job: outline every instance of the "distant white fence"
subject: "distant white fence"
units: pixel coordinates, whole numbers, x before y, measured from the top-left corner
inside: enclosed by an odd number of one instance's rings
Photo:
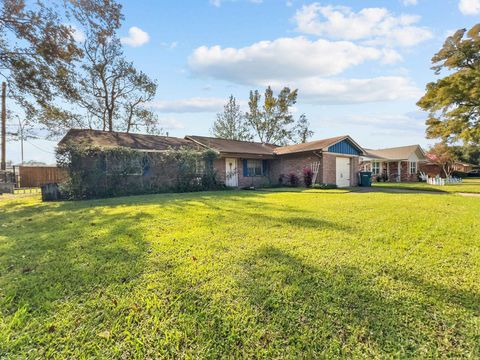
[[[434,177],[429,177],[427,176],[426,180],[427,184],[441,186],[452,184],[459,184],[463,182],[463,179],[459,178],[451,177],[446,178]]]

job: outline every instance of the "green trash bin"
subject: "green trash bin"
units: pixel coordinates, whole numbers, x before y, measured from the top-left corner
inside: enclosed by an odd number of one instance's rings
[[[366,187],[371,187],[372,181],[372,172],[359,172],[359,186]]]

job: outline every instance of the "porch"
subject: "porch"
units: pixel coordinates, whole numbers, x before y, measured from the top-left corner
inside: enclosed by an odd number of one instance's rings
[[[373,160],[364,163],[362,166],[362,170],[372,172],[373,180],[377,182],[414,182],[418,181],[418,161],[389,160]]]

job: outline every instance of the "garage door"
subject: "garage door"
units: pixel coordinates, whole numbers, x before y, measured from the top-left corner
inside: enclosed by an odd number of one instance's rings
[[[338,187],[346,187],[350,186],[350,158],[338,157],[336,159],[336,183]]]

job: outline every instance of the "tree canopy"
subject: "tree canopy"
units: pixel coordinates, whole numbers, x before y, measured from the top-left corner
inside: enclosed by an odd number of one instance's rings
[[[425,95],[418,101],[417,105],[424,110],[429,112],[429,116],[426,122],[428,138],[439,138],[444,141],[452,143],[460,140],[466,143],[480,144],[480,23],[468,30],[464,29],[457,30],[454,35],[448,37],[440,50],[432,57],[433,69],[438,76],[443,70],[450,73],[434,82],[427,83]]]
[[[430,148],[428,152],[428,156],[430,160],[442,167],[444,172],[447,177],[450,177],[453,171],[453,165],[457,159],[453,150],[446,142],[442,141],[437,143]]]
[[[19,106],[9,113],[11,118],[18,117],[27,122],[26,129],[30,128],[32,124],[47,129],[50,135],[57,135],[72,127],[98,129],[110,131],[137,131],[158,132],[158,117],[145,105],[155,97],[157,84],[125,58],[117,32],[123,20],[120,4],[113,0],[56,0],[46,1],[2,0],[0,10],[0,74],[8,81],[9,95]]]
[[[235,98],[232,94],[224,108],[223,112],[217,114],[217,118],[212,128],[212,133],[215,137],[228,139],[248,141],[253,139],[248,123],[246,122],[245,115],[240,109],[240,107],[237,103]]]
[[[68,77],[69,73],[75,69],[75,62],[80,60],[83,56],[83,51],[75,40],[75,28],[65,23],[72,21],[84,28],[88,27],[97,31],[106,31],[118,28],[122,17],[121,12],[121,6],[113,1],[105,0],[85,0],[81,1],[67,0],[35,1],[27,2],[23,0],[2,0],[0,7],[0,75],[8,82],[9,96],[17,102],[25,113],[24,116],[32,121],[47,117],[52,119],[56,117],[61,118],[67,114],[61,105],[55,102],[62,96],[62,85]]]
[[[276,98],[270,86],[265,90],[263,102],[261,100],[261,96],[258,90],[250,91],[249,102],[249,110],[245,115],[247,122],[255,136],[263,143],[272,143],[280,145],[285,145],[291,142],[302,142],[314,134],[308,128],[309,124],[305,116],[301,117],[296,125],[290,108],[297,103],[298,89],[292,90],[287,87],[283,88]]]

